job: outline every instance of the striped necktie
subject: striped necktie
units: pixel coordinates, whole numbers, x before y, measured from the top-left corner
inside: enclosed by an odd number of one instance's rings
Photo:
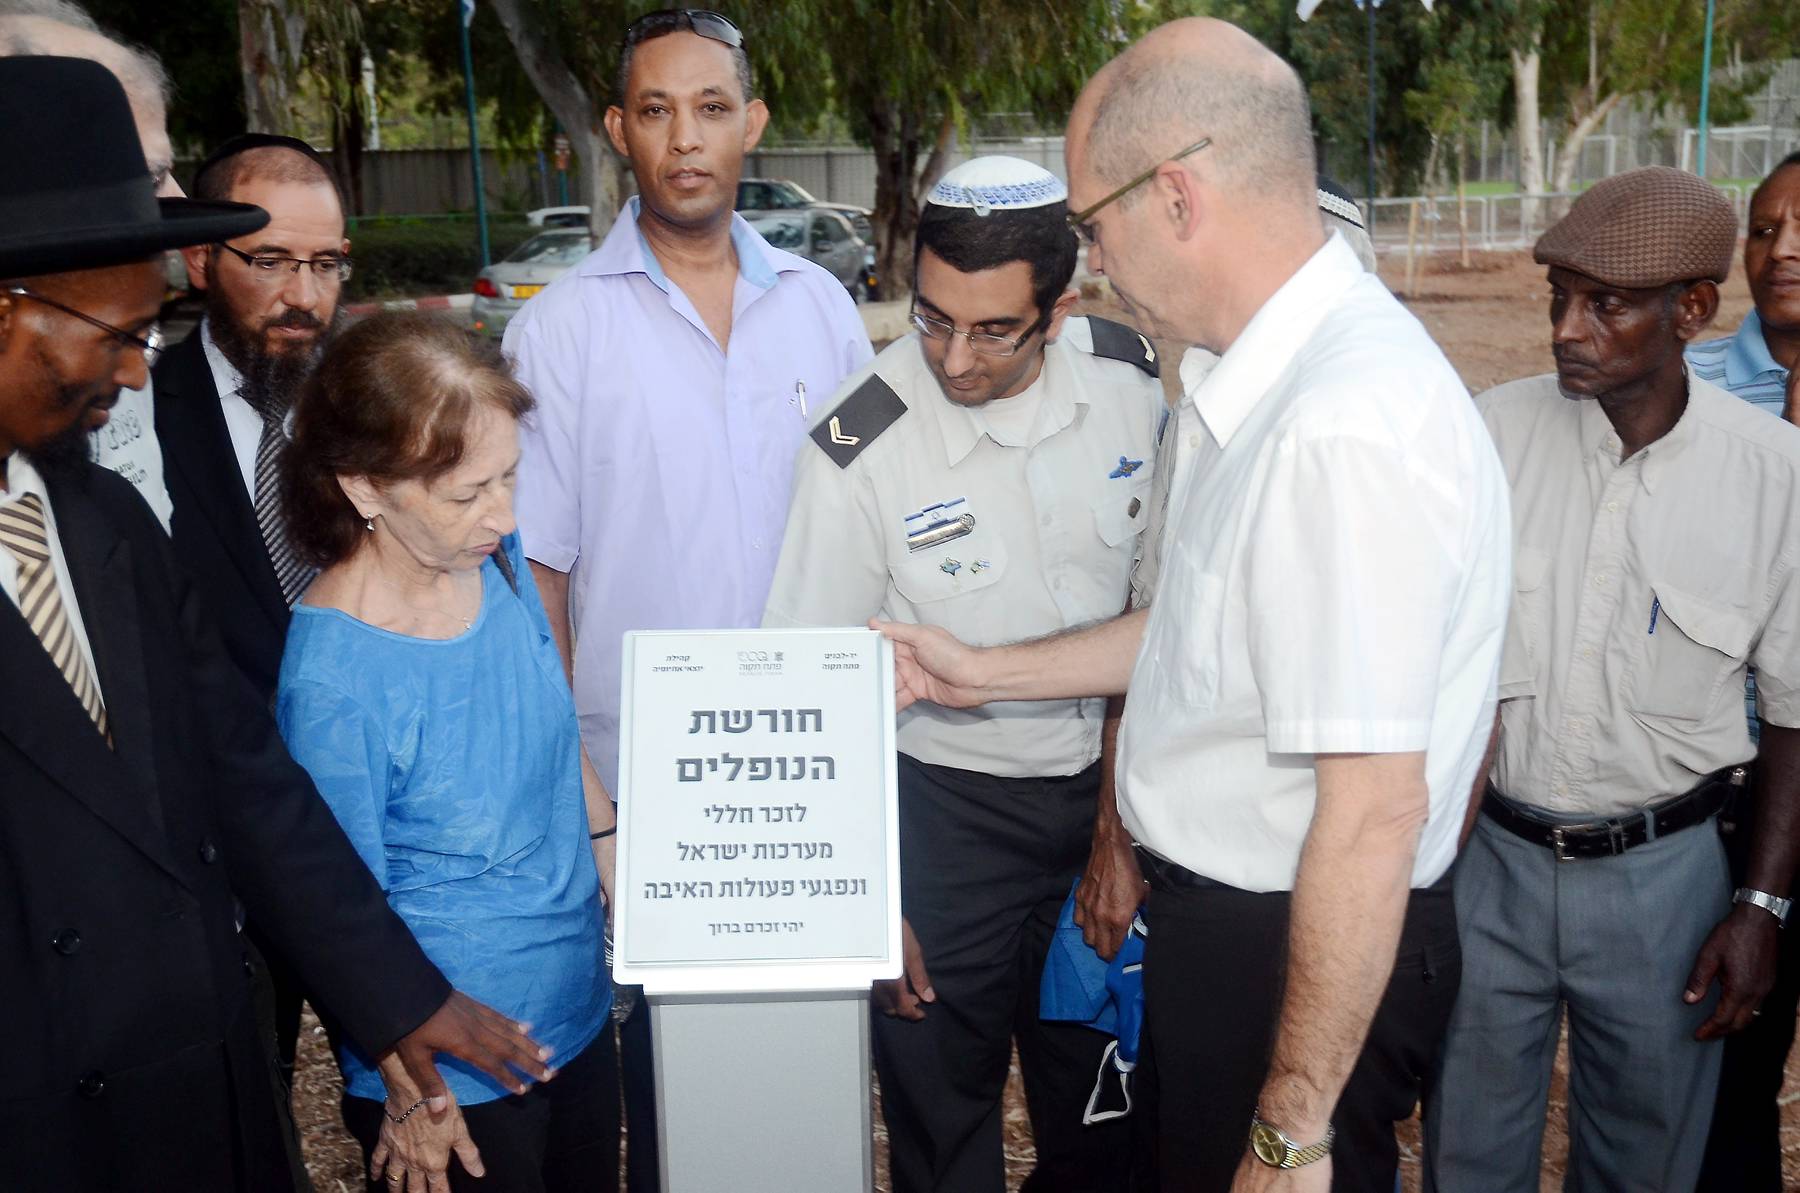
[[[96,726],[110,742],[107,716],[95,678],[77,641],[62,600],[57,577],[51,560],[42,501],[36,494],[25,494],[16,502],[0,508],[0,542],[18,561],[18,608]]]
[[[269,559],[286,602],[290,607],[315,576],[316,571],[298,556],[289,536],[280,496],[280,454],[286,442],[284,424],[286,411],[273,401],[255,396],[247,386],[239,394],[258,414],[262,422],[255,463],[253,500],[256,517]]]

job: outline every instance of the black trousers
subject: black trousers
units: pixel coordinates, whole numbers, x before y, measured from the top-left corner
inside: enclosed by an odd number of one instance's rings
[[[1283,994],[1290,893],[1251,893],[1217,884],[1190,887],[1152,878],[1144,970],[1147,1018],[1158,1088],[1158,1168],[1164,1193],[1225,1193],[1248,1147],[1251,1119],[1267,1070]],[[1393,973],[1364,1048],[1334,1112],[1333,1189],[1336,1193],[1393,1193],[1399,1157],[1393,1126],[1411,1115],[1437,1060],[1460,978],[1460,955],[1449,876],[1431,889],[1411,892]]]
[[[561,1066],[554,1081],[532,1086],[528,1092],[462,1108],[469,1134],[480,1151],[487,1176],[479,1179],[469,1176],[453,1156],[449,1172],[453,1193],[591,1193],[617,1189],[619,1169],[619,1070],[610,1023],[577,1057]],[[340,1103],[345,1125],[362,1147],[365,1168],[377,1142],[383,1115],[382,1102],[346,1095]],[[392,1193],[392,1186],[382,1178],[367,1181],[367,1193]]]
[[[654,1059],[648,1000],[639,992],[630,1015],[617,1027],[625,1120],[628,1137],[626,1160],[626,1193],[657,1193],[661,1191],[655,1093]]]
[[[1000,1193],[1005,1188],[1001,1105],[1014,1039],[1018,1044],[1028,1110],[1037,1147],[1037,1168],[1023,1187],[1032,1193],[1117,1193],[1129,1155],[1130,1119],[1083,1127],[1081,1118],[1108,1038],[1082,1026],[1038,1019],[1038,985],[1058,914],[1088,855],[1099,775],[1097,766],[1069,777],[1010,779],[932,765],[899,756],[902,909],[919,942],[936,997],[919,1023],[873,1013],[873,1044],[888,1129],[894,1193]]]
[[[1745,1030],[1726,1038],[1712,1124],[1697,1189],[1701,1193],[1779,1193],[1783,1188],[1778,1097],[1784,1083],[1786,1062],[1796,1034],[1796,1015],[1800,1000],[1800,942],[1792,938],[1800,923],[1794,929],[1778,933],[1776,984],[1760,1005],[1762,1012]],[[1753,822],[1755,790],[1747,787],[1718,819],[1735,885],[1744,884]]]

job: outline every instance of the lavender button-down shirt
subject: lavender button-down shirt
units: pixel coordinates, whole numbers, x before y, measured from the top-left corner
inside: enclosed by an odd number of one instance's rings
[[[576,639],[574,689],[584,742],[603,780],[616,794],[622,633],[632,629],[725,628],[758,626],[782,541],[791,496],[795,456],[818,409],[844,377],[872,358],[867,333],[844,286],[819,267],[769,245],[735,214],[730,231],[739,261],[729,343],[723,351],[688,297],[666,277],[637,227],[638,202],[634,197],[597,251],[527,304],[508,326],[504,348],[539,405],[524,425],[516,511],[528,558],[570,574],[570,606]]]

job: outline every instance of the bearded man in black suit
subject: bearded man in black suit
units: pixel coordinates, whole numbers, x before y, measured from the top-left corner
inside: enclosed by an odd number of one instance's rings
[[[0,1188],[10,1190],[287,1190],[292,1184],[268,1062],[251,1009],[252,964],[239,932],[246,911],[282,950],[342,1029],[373,1055],[396,1050],[438,1114],[447,1105],[432,1055],[451,1052],[517,1087],[549,1076],[542,1053],[518,1025],[453,991],[397,918],[304,773],[286,754],[265,706],[229,659],[157,520],[128,482],[87,462],[86,434],[102,425],[121,388],[141,386],[157,350],[163,250],[242,237],[267,223],[267,213],[245,205],[156,198],[123,90],[106,69],[81,59],[22,57],[0,60],[0,111],[25,114],[0,126],[0,335],[0,1009]]]

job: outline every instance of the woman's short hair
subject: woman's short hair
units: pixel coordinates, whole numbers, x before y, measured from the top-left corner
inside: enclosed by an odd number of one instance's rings
[[[465,454],[467,425],[478,406],[486,404],[518,420],[533,408],[534,400],[513,375],[497,343],[438,315],[398,310],[370,315],[334,338],[295,403],[291,437],[283,462],[283,497],[290,535],[297,552],[316,566],[327,567],[349,557],[366,535],[364,519],[342,490],[338,477],[361,475],[381,485],[410,479],[427,483],[453,469]]]

